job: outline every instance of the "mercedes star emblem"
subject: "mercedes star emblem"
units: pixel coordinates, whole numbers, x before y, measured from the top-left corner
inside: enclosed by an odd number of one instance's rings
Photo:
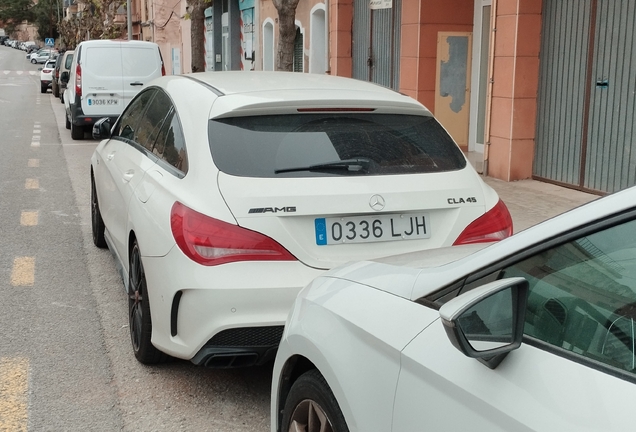
[[[370,200],[369,204],[372,209],[376,211],[380,211],[384,209],[385,205],[385,201],[383,197],[381,196],[376,194],[371,197]]]

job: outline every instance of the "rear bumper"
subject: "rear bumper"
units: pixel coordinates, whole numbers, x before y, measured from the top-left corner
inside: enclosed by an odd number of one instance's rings
[[[118,119],[118,115],[116,116],[102,115],[85,115],[81,107],[81,100],[76,99],[76,103],[70,103],[70,122],[76,126],[91,126],[95,124],[99,119],[106,117],[110,119],[112,125]]]
[[[227,368],[260,365],[274,360],[285,326],[270,326],[268,327],[248,327],[229,329],[219,332],[203,346],[199,352],[191,359],[193,364],[216,368]]]
[[[152,343],[160,350],[172,356],[189,360],[196,364],[217,367],[245,366],[262,363],[274,358],[285,321],[298,292],[312,280],[324,272],[306,266],[298,261],[282,262],[242,262],[209,267],[198,265],[188,258],[175,246],[165,257],[142,257],[147,282],[152,318]]]

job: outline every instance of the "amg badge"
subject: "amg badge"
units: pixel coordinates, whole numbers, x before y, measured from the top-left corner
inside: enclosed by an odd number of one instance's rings
[[[275,207],[257,208],[253,208],[249,209],[248,213],[250,214],[257,213],[273,213],[284,212],[288,213],[292,212],[296,212],[296,207],[294,206],[292,207]]]

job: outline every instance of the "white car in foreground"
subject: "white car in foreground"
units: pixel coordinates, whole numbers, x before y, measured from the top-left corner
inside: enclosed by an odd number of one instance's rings
[[[634,431],[632,404],[636,397],[636,188],[631,188],[580,207],[490,246],[460,246],[348,264],[320,276],[300,293],[288,319],[274,366],[271,413],[271,431],[360,431],[364,432],[449,431]]]
[[[511,234],[512,222],[506,207],[467,162],[465,156],[427,109],[413,99],[373,84],[340,77],[293,73],[249,72],[215,72],[165,77],[152,81],[131,101],[112,128],[106,118],[95,123],[94,136],[102,139],[91,160],[93,235],[96,246],[108,246],[115,256],[129,295],[131,338],[135,355],[143,364],[160,361],[164,353],[205,366],[227,367],[257,364],[273,359],[289,309],[300,289],[325,271],[350,260],[365,260],[398,253],[462,244],[497,241]]]

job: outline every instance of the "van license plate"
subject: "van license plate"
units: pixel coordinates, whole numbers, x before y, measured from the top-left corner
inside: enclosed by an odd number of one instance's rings
[[[106,105],[110,106],[114,106],[119,104],[119,100],[117,99],[88,99],[87,101],[89,106]]]
[[[431,238],[430,219],[428,213],[413,213],[411,214],[392,214],[331,218],[315,218],[315,225],[316,245],[327,245],[347,243],[361,243]]]

